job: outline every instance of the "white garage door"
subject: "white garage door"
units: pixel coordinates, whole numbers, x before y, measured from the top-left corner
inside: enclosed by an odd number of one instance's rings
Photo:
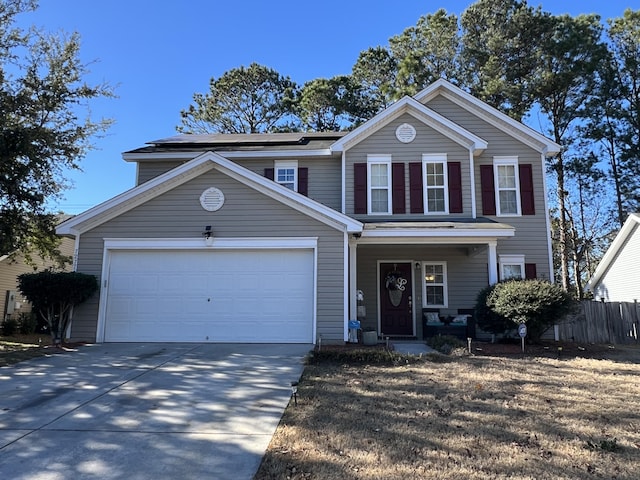
[[[312,250],[287,250],[187,251],[176,250],[132,251],[114,251],[111,256],[107,287],[107,301],[104,328],[105,342],[203,342],[312,343],[314,283]]]

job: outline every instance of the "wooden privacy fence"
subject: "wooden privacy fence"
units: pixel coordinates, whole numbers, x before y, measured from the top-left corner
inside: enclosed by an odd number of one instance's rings
[[[581,301],[578,313],[565,319],[558,326],[560,340],[571,341],[582,343],[599,343],[622,344],[637,343],[639,339],[640,321],[640,304],[630,302],[610,302],[606,303],[593,301]]]

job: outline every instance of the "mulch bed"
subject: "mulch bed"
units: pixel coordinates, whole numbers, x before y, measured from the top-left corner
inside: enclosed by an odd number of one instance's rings
[[[523,355],[522,346],[520,341],[512,342],[498,342],[494,343],[486,342],[472,342],[472,351],[474,355],[485,356],[504,357],[533,356],[553,358],[574,358],[578,357],[587,358],[609,358],[617,353],[615,347],[607,345],[593,344],[581,344],[570,342],[543,341],[533,344],[525,343],[525,350]]]
[[[523,354],[520,340],[504,341],[494,343],[473,340],[472,345],[472,354],[476,356],[513,358],[523,357],[574,358],[613,359],[626,347],[601,344],[581,344],[570,342],[540,341],[534,344],[525,344],[525,350]],[[322,345],[321,349],[340,352],[354,350],[386,350],[386,344],[382,343],[372,346],[350,343],[336,344]],[[393,342],[390,342],[391,348],[393,348]]]

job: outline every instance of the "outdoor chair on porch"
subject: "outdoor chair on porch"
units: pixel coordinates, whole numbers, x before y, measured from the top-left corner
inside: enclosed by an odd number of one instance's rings
[[[473,309],[457,309],[457,315],[440,316],[440,309],[423,308],[422,312],[423,320],[423,338],[426,339],[438,335],[449,335],[454,336],[462,340],[469,338],[475,338],[475,322],[473,314]]]

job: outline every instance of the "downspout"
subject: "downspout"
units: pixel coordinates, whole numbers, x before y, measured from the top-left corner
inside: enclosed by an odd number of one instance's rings
[[[341,213],[346,215],[346,152],[343,150],[341,154],[341,180],[342,184],[341,193]]]
[[[350,276],[351,278],[350,265],[350,244],[348,231],[345,228],[343,239],[343,262],[344,276],[343,303],[343,341],[348,342],[348,326],[350,311],[350,304],[352,303],[351,296],[351,283]],[[321,338],[317,340],[321,342]]]
[[[72,268],[73,272],[77,272],[80,240],[80,233],[76,231],[74,234],[75,235],[74,240],[74,250],[72,262]],[[69,314],[69,323],[65,332],[64,333],[64,338],[71,338],[71,334],[73,321],[73,316],[74,310],[72,305]]]
[[[80,235],[77,231],[74,234],[74,250],[72,262],[72,269],[75,273],[77,271],[78,263],[79,250],[80,240]]]
[[[473,153],[473,149],[471,146],[469,149],[470,181],[471,199],[472,213],[472,218],[475,219],[477,218],[476,191],[475,172],[475,163]]]

